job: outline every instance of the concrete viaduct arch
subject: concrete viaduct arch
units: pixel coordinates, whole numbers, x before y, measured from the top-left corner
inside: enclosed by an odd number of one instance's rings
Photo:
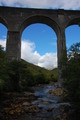
[[[6,56],[11,59],[21,60],[21,35],[24,29],[29,25],[33,23],[43,23],[48,25],[56,32],[57,38],[57,51],[58,63],[58,67],[59,65],[59,64],[62,59],[64,52],[65,50],[66,52],[66,47],[65,32],[65,28],[69,26],[70,25],[75,24],[79,24],[80,26],[80,11],[66,10],[58,9],[60,10],[55,10],[41,9],[25,8],[6,7],[0,7],[0,22],[4,24],[8,29],[7,37],[6,52]]]

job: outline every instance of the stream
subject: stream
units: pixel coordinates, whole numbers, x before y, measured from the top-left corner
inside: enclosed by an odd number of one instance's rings
[[[60,101],[60,97],[53,94],[50,94],[49,91],[53,90],[55,88],[56,84],[54,85],[53,85],[47,84],[49,85],[45,85],[38,87],[36,87],[35,90],[34,95],[38,97],[37,100],[33,101],[32,104],[36,105],[36,103],[39,108],[44,108],[42,109],[48,110],[50,107],[50,109],[56,107]]]
[[[0,118],[1,118],[0,120],[58,120],[56,119],[61,120],[67,120],[66,113],[65,115],[64,107],[69,106],[69,104],[67,103],[62,103],[61,97],[54,94],[51,94],[50,91],[55,89],[57,85],[57,83],[53,84],[39,85],[35,87],[31,87],[31,90],[26,92],[20,93],[7,93],[4,98],[2,102],[0,103],[2,107],[1,106],[0,113]],[[60,116],[60,114],[63,119],[59,119]],[[62,111],[61,113],[59,112]]]

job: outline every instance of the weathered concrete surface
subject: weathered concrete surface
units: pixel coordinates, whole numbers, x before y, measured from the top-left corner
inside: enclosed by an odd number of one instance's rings
[[[4,24],[7,28],[8,29],[7,40],[7,46],[6,44],[7,50],[6,49],[7,55],[7,57],[11,59],[15,59],[20,60],[21,58],[21,36],[24,29],[31,24],[36,23],[43,23],[48,25],[56,32],[57,40],[57,50],[58,64],[58,68],[61,61],[64,53],[65,50],[66,52],[66,48],[65,33],[65,28],[69,26],[69,25],[78,24],[80,25],[80,11],[66,10],[58,9],[60,10],[55,10],[41,9],[25,8],[6,7],[0,7],[0,22]]]

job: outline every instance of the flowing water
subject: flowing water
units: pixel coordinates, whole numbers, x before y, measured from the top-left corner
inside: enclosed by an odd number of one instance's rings
[[[56,108],[62,104],[61,102],[61,98],[60,97],[50,93],[50,91],[55,89],[57,85],[57,83],[53,84],[39,85],[35,87],[30,88],[32,89],[32,93],[31,91],[25,92],[21,94],[22,93],[16,93],[12,95],[12,92],[9,96],[8,94],[8,98],[2,102],[3,105],[1,106],[5,106],[2,111],[2,109],[1,108],[1,112],[0,116],[1,120],[53,120],[53,112]]]
[[[52,85],[48,84],[48,85],[39,86],[35,88],[34,95],[38,97],[37,100],[33,101],[32,104],[35,105],[36,103],[39,108],[44,108],[46,110],[50,109],[48,108],[53,108],[57,106],[60,101],[60,97],[53,94],[50,94],[49,91],[54,89],[56,85],[57,84]]]

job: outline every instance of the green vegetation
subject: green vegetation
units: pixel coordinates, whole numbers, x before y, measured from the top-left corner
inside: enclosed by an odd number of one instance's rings
[[[27,88],[27,86],[31,86],[39,84],[43,84],[57,81],[57,70],[51,71],[45,69],[34,65],[27,62],[23,60],[19,61],[13,60],[15,61],[12,61],[8,59],[6,59],[5,54],[4,48],[1,45],[0,47],[0,92],[7,91],[13,91],[26,90]]]
[[[80,43],[75,43],[77,44],[73,44],[70,48],[68,52],[68,58],[66,67],[64,68],[62,72],[62,76],[64,79],[64,88],[66,88],[67,92],[66,90],[66,94],[65,99],[71,102],[74,107],[78,109],[79,108],[80,110]]]
[[[21,60],[20,65],[20,84],[22,88],[26,88],[26,86],[31,86],[39,84],[44,84],[57,81],[57,77],[56,75],[56,79],[54,73],[55,72],[50,71],[40,67],[34,65],[27,62],[23,60]],[[57,74],[57,70],[56,73]]]
[[[51,70],[51,74],[52,72],[51,76],[53,77],[55,83],[58,79],[58,69],[57,68],[53,68],[55,69]]]

